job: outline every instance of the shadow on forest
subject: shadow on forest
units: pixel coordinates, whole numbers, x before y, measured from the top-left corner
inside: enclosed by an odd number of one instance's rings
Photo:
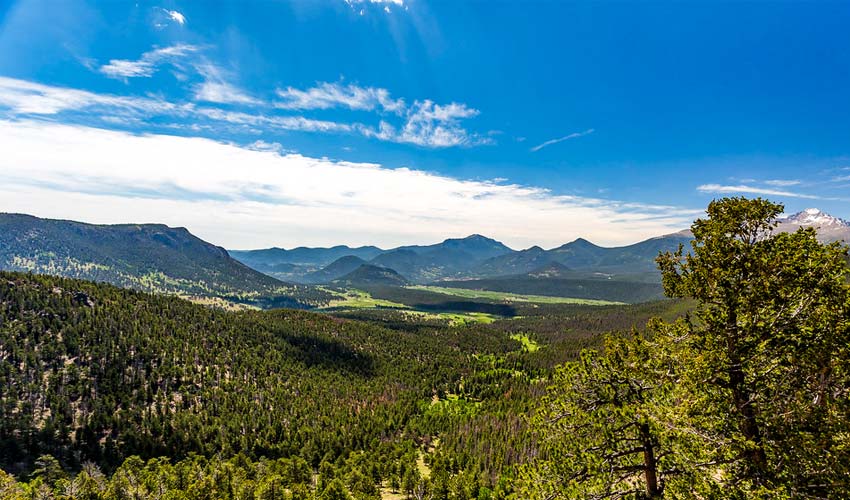
[[[284,335],[284,339],[298,350],[295,356],[309,367],[318,366],[332,370],[339,370],[354,373],[366,377],[374,376],[375,369],[375,361],[371,355],[358,352],[341,342],[309,336],[295,335]]]
[[[241,304],[255,306],[265,310],[272,309],[284,308],[306,310],[315,307],[300,301],[290,296],[282,295],[276,295],[272,296],[262,296],[254,298],[244,298],[236,296],[220,296],[221,299]]]
[[[483,313],[507,317],[514,317],[517,313],[515,307],[509,305],[503,304],[463,301],[445,301],[447,302],[411,304],[412,308],[419,310],[433,312],[470,312]]]

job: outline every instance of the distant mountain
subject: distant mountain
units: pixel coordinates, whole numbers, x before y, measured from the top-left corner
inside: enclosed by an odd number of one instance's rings
[[[448,277],[458,277],[467,273],[470,268],[487,259],[514,252],[499,241],[475,234],[465,238],[455,239],[448,239],[438,244],[423,246],[405,246],[387,252],[372,259],[371,263],[391,268],[413,281],[417,283],[424,283]]]
[[[464,273],[477,263],[492,257],[513,252],[510,248],[495,240],[475,234],[464,238],[447,239],[440,243],[429,245],[414,245],[385,250],[372,246],[355,248],[344,246],[337,246],[330,248],[309,248],[301,247],[290,250],[276,248],[245,251],[230,251],[234,258],[257,270],[282,279],[305,283],[320,282],[316,279],[324,279],[319,271],[341,257],[354,256],[378,266],[392,268],[415,282],[422,283],[447,277],[456,277]],[[291,265],[284,272],[279,269],[284,264]]]
[[[527,249],[498,256],[485,260],[471,270],[470,274],[477,276],[499,276],[520,274],[524,274],[545,266],[554,262],[553,257],[539,246],[534,246]]]
[[[605,248],[599,253],[600,257],[596,262],[586,268],[600,272],[620,274],[634,274],[652,272],[657,272],[656,259],[659,253],[677,250],[680,244],[688,249],[693,236],[677,233],[668,235],[656,237],[623,247]],[[572,266],[568,260],[565,264],[575,269],[578,266]]]
[[[255,250],[231,250],[230,253],[232,257],[257,270],[265,270],[272,266],[283,264],[292,264],[306,269],[317,270],[328,265],[341,257],[350,256],[355,256],[365,260],[369,260],[385,251],[375,246],[366,246],[353,248],[343,245],[339,245],[328,248],[316,248],[300,247],[289,250],[278,248],[274,248]]]
[[[345,275],[352,272],[362,265],[367,263],[362,258],[352,255],[341,257],[322,269],[308,274],[303,277],[305,281],[311,283],[328,283]]]
[[[333,281],[333,284],[354,287],[387,286],[403,286],[410,283],[405,278],[392,269],[377,266],[368,264],[364,264],[353,271],[338,279]]]
[[[473,234],[464,238],[447,239],[440,243],[432,245],[422,246],[409,246],[399,247],[399,249],[411,250],[422,255],[445,252],[464,256],[476,260],[483,260],[500,255],[513,252],[514,251],[499,241],[477,234]]]
[[[581,238],[549,250],[536,246],[516,252],[499,241],[476,234],[463,238],[452,238],[433,245],[411,245],[385,250],[372,246],[353,248],[338,246],[330,248],[297,248],[292,250],[274,249],[232,252],[235,258],[256,269],[281,279],[304,283],[327,282],[342,276],[341,271],[363,263],[357,260],[341,261],[339,269],[322,270],[341,257],[356,257],[369,264],[392,269],[413,283],[428,283],[438,281],[519,276],[534,277],[533,273],[544,275],[546,270],[565,278],[578,279],[614,278],[632,282],[657,283],[661,280],[655,261],[659,253],[676,250],[681,244],[688,248],[693,237],[689,230],[652,238],[629,245],[617,247],[603,247]],[[823,241],[850,240],[850,223],[816,209],[808,209],[780,220],[779,231],[793,231],[800,227],[817,227],[819,238]]]
[[[687,244],[692,238],[683,232],[654,238],[631,245],[620,247],[601,247],[582,238],[550,250],[544,250],[539,247],[532,247],[526,250],[498,256],[484,261],[470,271],[471,276],[482,277],[491,277],[523,275],[552,264],[558,264],[571,271],[592,272],[622,275],[642,275],[656,273],[655,259],[660,252],[677,250],[679,244]],[[660,275],[654,279],[660,282]]]
[[[837,241],[842,241],[850,243],[850,222],[840,218],[827,214],[816,208],[809,208],[795,214],[779,219],[778,230],[783,231],[792,232],[801,227],[813,227],[817,229],[819,239],[826,242]]]
[[[812,226],[822,228],[833,228],[838,227],[845,228],[850,227],[850,222],[840,218],[827,214],[816,208],[809,208],[787,217],[780,219],[780,223],[785,224],[803,226]]]
[[[479,261],[475,256],[457,247],[449,248],[440,247],[426,250],[424,246],[418,250],[413,250],[408,247],[403,247],[380,255],[370,261],[371,264],[394,269],[414,282],[424,283],[450,276],[457,276],[463,273],[468,267]]]
[[[557,261],[576,269],[584,269],[596,266],[603,255],[610,252],[614,248],[607,248],[596,245],[583,238],[580,238],[549,251],[546,253],[551,256],[553,260]]]
[[[270,295],[295,290],[292,286],[252,269],[230,257],[227,251],[197,238],[184,228],[174,228],[159,224],[96,225],[64,220],[43,219],[27,215],[0,213],[0,270],[26,271],[105,282],[141,290],[201,296],[229,296]],[[295,302],[283,300],[280,304],[294,306]]]
[[[385,252],[368,262],[374,266],[390,268],[404,275],[409,276],[415,273],[418,268],[422,266],[424,261],[416,251],[405,248],[400,248]]]

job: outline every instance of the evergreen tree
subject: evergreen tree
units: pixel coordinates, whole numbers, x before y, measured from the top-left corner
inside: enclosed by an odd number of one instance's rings
[[[784,234],[773,231],[783,206],[759,199],[728,198],[710,203],[706,218],[694,222],[692,251],[663,254],[658,260],[669,296],[696,300],[695,312],[688,319],[672,324],[654,320],[649,335],[609,340],[603,353],[589,349],[578,360],[560,369],[535,421],[543,439],[540,459],[524,469],[520,494],[535,498],[676,498],[693,496],[709,498],[847,498],[850,494],[850,337],[850,294],[846,247],[820,244],[812,228]]]
[[[775,233],[776,219],[784,207],[761,199],[728,198],[710,203],[706,218],[697,220],[692,227],[694,239],[690,253],[665,254],[659,258],[665,289],[670,296],[697,299],[698,307],[684,334],[674,339],[685,369],[678,393],[684,424],[690,424],[694,433],[700,435],[718,467],[709,478],[745,496],[827,496],[845,499],[850,493],[850,448],[848,444],[848,398],[850,387],[848,372],[850,337],[847,249],[837,243],[828,245],[818,243],[814,228],[801,229],[793,233]]]

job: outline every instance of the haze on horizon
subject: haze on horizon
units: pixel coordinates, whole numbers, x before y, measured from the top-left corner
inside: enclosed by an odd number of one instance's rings
[[[0,211],[97,223],[154,222],[186,227],[201,238],[228,248],[428,244],[477,232],[519,249],[535,245],[551,248],[581,237],[605,246],[623,245],[686,228],[712,198],[729,195],[763,196],[784,203],[789,214],[811,206],[850,220],[850,125],[846,83],[850,70],[850,40],[842,33],[850,14],[849,4],[724,4],[472,3],[342,0],[228,4],[219,8],[185,2],[64,2],[61,9],[46,0],[12,0],[0,13]]]

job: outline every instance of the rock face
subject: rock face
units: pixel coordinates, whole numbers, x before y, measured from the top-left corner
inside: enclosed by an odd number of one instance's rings
[[[809,208],[787,217],[780,219],[781,224],[794,224],[802,226],[814,226],[822,228],[850,227],[850,222],[844,220],[826,213],[816,208]]]
[[[795,231],[801,227],[814,227],[818,232],[819,239],[826,242],[837,241],[841,241],[850,242],[850,222],[826,213],[816,208],[809,208],[795,214],[785,217],[779,219],[779,230],[788,232]]]

